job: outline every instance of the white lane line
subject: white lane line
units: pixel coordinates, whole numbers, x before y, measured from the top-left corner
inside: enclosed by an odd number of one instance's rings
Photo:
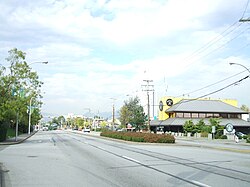
[[[192,180],[192,182],[202,187],[212,187],[208,185],[194,180]]]
[[[96,147],[101,150],[105,151],[107,150],[101,147],[97,146]]]
[[[141,162],[132,158],[125,156],[121,156],[124,158],[131,161],[141,164]]]

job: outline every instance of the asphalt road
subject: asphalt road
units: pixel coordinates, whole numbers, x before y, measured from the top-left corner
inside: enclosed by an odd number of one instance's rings
[[[204,147],[172,145],[126,143],[118,141],[113,141],[106,139],[64,131],[50,131],[46,132],[39,132],[21,144],[0,147],[0,171],[1,186],[81,186],[235,186],[250,186],[250,154],[211,149]]]

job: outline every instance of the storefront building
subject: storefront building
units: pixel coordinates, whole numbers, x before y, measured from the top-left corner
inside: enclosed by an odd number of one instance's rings
[[[202,119],[207,125],[210,125],[209,120],[211,118],[219,118],[220,125],[225,126],[229,123],[233,125],[233,126],[236,131],[240,131],[246,133],[250,133],[250,123],[242,119],[242,114],[248,114],[248,112],[244,111],[237,107],[237,101],[229,99],[223,99],[217,100],[208,98],[200,99],[188,99],[169,97],[162,97],[159,103],[159,111],[158,120],[153,120],[150,124],[150,129],[155,132],[157,127],[162,127],[164,131],[183,132],[183,128],[182,127],[187,120],[192,120],[195,125]]]

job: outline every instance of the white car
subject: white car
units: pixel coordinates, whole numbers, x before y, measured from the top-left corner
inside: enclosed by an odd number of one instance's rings
[[[90,128],[86,127],[88,128],[85,128],[81,131],[86,132],[90,133]]]
[[[41,129],[44,131],[48,131],[48,127],[45,126]]]

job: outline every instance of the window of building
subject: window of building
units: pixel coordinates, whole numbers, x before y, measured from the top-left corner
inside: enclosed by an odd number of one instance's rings
[[[199,113],[199,118],[205,118],[206,116],[206,114],[204,113]]]
[[[220,117],[224,118],[228,118],[228,114],[222,113],[220,113]]]
[[[213,113],[207,113],[206,116],[208,118],[213,118]]]
[[[215,113],[214,112],[213,117],[218,118],[220,117],[219,113]]]
[[[191,113],[184,113],[184,118],[191,118]]]
[[[169,113],[169,118],[173,118],[174,117],[174,113]]]
[[[241,118],[241,115],[239,114],[229,114],[230,118]]]
[[[182,113],[176,113],[176,118],[183,118],[184,114]]]
[[[198,113],[192,113],[191,116],[192,114],[192,118],[198,118],[199,117]]]

